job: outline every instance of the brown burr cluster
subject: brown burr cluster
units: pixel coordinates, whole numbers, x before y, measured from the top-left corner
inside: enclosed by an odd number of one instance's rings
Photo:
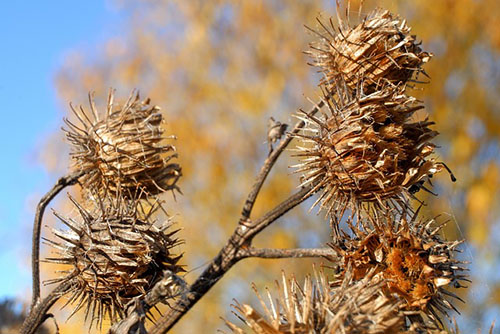
[[[421,189],[432,192],[426,182],[445,168],[455,180],[448,167],[433,156],[435,146],[432,141],[439,133],[431,128],[434,123],[416,112],[424,108],[422,102],[409,94],[408,84],[416,82],[418,74],[425,73],[421,66],[431,58],[431,53],[423,51],[404,20],[383,9],[375,9],[356,25],[350,27],[348,17],[344,20],[339,14],[337,28],[330,19],[328,26],[319,19],[320,28],[314,31],[319,38],[308,51],[313,65],[318,67],[323,75],[320,85],[323,93],[323,104],[318,113],[299,112],[298,117],[306,123],[301,132],[295,134],[298,140],[297,150],[300,163],[295,165],[297,173],[302,173],[302,185],[313,185],[311,192],[322,191],[316,202],[334,221],[348,210],[356,217],[366,207],[387,209],[393,207],[405,208],[410,198]]]
[[[46,262],[62,265],[66,268],[58,272],[58,277],[45,283],[70,283],[68,304],[75,305],[72,314],[84,308],[86,321],[101,326],[105,318],[115,322],[126,315],[126,305],[135,298],[146,296],[165,275],[175,275],[184,271],[179,262],[181,255],[176,250],[182,242],[176,236],[176,231],[168,215],[164,220],[158,221],[153,217],[160,211],[166,215],[157,196],[168,190],[177,189],[177,182],[181,174],[181,166],[170,161],[176,157],[175,148],[164,142],[174,137],[164,137],[162,127],[163,117],[158,107],[150,104],[149,99],[140,100],[138,92],[133,92],[123,105],[115,105],[113,89],[108,96],[107,106],[101,114],[94,104],[93,96],[89,95],[91,114],[81,108],[77,111],[71,107],[78,122],[66,120],[69,130],[64,130],[72,148],[73,168],[84,173],[79,182],[82,187],[82,202],[69,197],[76,209],[77,217],[56,215],[65,226],[64,230],[53,230],[55,240],[45,240],[55,251],[54,255],[46,258]]]
[[[172,161],[176,156],[175,147],[164,141],[176,138],[164,136],[162,127],[163,117],[158,106],[151,105],[149,98],[141,101],[138,92],[133,92],[123,105],[116,105],[114,101],[114,94],[111,89],[108,98],[107,107],[103,115],[98,112],[91,95],[89,94],[90,114],[81,107],[77,110],[71,106],[72,110],[78,121],[75,123],[67,119],[65,121],[69,128],[65,133],[72,147],[73,169],[85,171],[82,181],[89,189],[98,190],[100,194],[112,193],[116,196],[132,197],[136,198],[159,194],[165,191],[177,189],[176,183],[181,175],[181,167]]]
[[[421,189],[430,193],[430,179],[445,168],[455,180],[449,168],[435,157],[436,145],[431,142],[439,133],[431,128],[434,124],[422,113],[423,103],[411,95],[411,90],[432,54],[423,50],[405,21],[385,10],[376,9],[354,26],[339,15],[337,28],[331,21],[326,25],[319,19],[319,30],[312,30],[320,38],[311,44],[309,55],[323,77],[319,83],[323,99],[312,112],[300,111],[297,116],[300,120],[291,134],[297,140],[295,173],[300,173],[302,190],[267,215],[279,217],[298,203],[317,193],[316,203],[331,221],[331,235],[325,269],[306,277],[303,287],[283,274],[275,299],[268,290],[266,299],[254,288],[262,307],[262,312],[247,304],[234,303],[234,314],[245,324],[242,328],[226,319],[226,324],[233,333],[243,334],[248,330],[257,334],[398,334],[447,333],[443,318],[457,310],[453,302],[462,300],[453,290],[468,282],[465,263],[455,256],[464,240],[447,241],[441,232],[444,225],[421,217],[421,207],[414,209],[411,201]],[[74,313],[83,308],[91,326],[108,318],[114,323],[127,316],[127,304],[145,300],[167,273],[174,275],[184,271],[176,248],[181,243],[168,216],[162,223],[152,218],[160,206],[157,196],[168,190],[177,190],[182,168],[173,161],[178,156],[162,130],[163,118],[159,108],[133,92],[124,104],[115,104],[112,90],[103,114],[99,113],[90,95],[90,113],[72,108],[77,121],[66,120],[66,136],[72,146],[73,168],[82,172],[83,200],[79,203],[71,197],[77,217],[56,215],[65,226],[65,230],[52,230],[56,240],[46,240],[56,253],[45,261],[66,266],[60,276],[47,282],[67,284],[68,304],[75,304]],[[242,222],[233,237],[204,273],[214,282],[239,259],[239,250],[249,250],[251,239],[238,239],[248,227],[257,230],[261,225]],[[192,305],[211,287],[198,278],[178,306]],[[326,253],[324,249],[307,253],[299,249],[282,252],[300,257]],[[179,291],[178,286],[186,287],[185,282],[176,276],[168,291]],[[161,296],[162,301],[175,297],[173,293]],[[287,129],[280,124],[280,137]],[[270,155],[265,167],[273,166]],[[139,332],[146,331],[142,321]]]
[[[327,86],[342,80],[352,91],[362,86],[365,92],[370,92],[388,84],[398,85],[415,79],[417,73],[425,73],[421,66],[430,60],[432,54],[422,50],[415,36],[410,34],[410,28],[404,20],[384,9],[376,9],[367,15],[360,24],[352,27],[339,14],[337,28],[331,19],[327,24],[318,19],[321,28],[313,31],[320,38],[311,44],[311,48],[308,52],[312,60],[312,64],[318,67],[324,75],[322,84]]]
[[[297,116],[304,124],[301,131],[293,134],[297,141],[296,155],[300,161],[293,167],[301,176],[301,186],[311,189],[307,195],[320,194],[313,205],[318,205],[331,220],[332,240],[329,244],[336,255],[326,258],[336,270],[330,276],[315,273],[316,281],[307,278],[304,287],[300,288],[295,281],[284,279],[275,303],[270,295],[267,305],[259,295],[264,315],[249,305],[237,303],[235,307],[238,315],[252,333],[277,334],[308,333],[448,333],[443,318],[449,318],[450,311],[457,311],[454,302],[462,300],[453,290],[468,282],[465,263],[455,256],[464,240],[448,242],[441,234],[443,226],[432,219],[420,218],[419,209],[413,210],[411,201],[420,189],[432,193],[429,187],[431,178],[444,169],[455,179],[448,167],[436,159],[432,140],[439,134],[431,128],[434,123],[418,111],[424,108],[423,104],[410,94],[411,85],[418,82],[417,75],[425,73],[421,66],[431,59],[432,54],[423,50],[405,21],[385,10],[375,9],[356,25],[350,25],[348,15],[344,20],[339,14],[337,28],[331,19],[328,25],[319,20],[320,28],[313,31],[319,38],[307,52],[323,77],[320,83],[323,98],[313,112],[300,111]],[[226,321],[227,326],[235,333],[246,333],[245,329]]]
[[[184,271],[178,263],[181,257],[174,249],[182,242],[175,235],[178,230],[171,230],[172,223],[167,220],[161,225],[149,218],[158,206],[151,207],[149,212],[141,214],[135,204],[110,203],[91,213],[71,198],[79,214],[79,219],[55,215],[70,229],[66,230],[52,230],[57,241],[45,240],[57,251],[55,256],[46,258],[47,262],[65,265],[69,268],[62,272],[62,276],[47,283],[71,282],[70,296],[68,303],[76,304],[73,314],[83,307],[92,327],[94,320],[99,326],[105,318],[115,321],[124,316],[124,307],[132,298],[146,294],[163,276],[162,273],[167,270],[175,274]]]
[[[409,220],[405,216],[398,218],[393,214],[384,214],[375,219],[371,217],[366,221],[360,223],[363,227],[351,226],[351,236],[345,233],[338,243],[332,243],[331,246],[341,258],[341,267],[352,267],[352,275],[355,280],[361,279],[366,276],[368,272],[373,273],[375,279],[386,282],[382,288],[383,293],[403,301],[400,309],[427,317],[432,320],[435,326],[441,325],[440,316],[456,310],[451,299],[462,300],[449,289],[463,287],[462,282],[468,281],[465,271],[464,262],[459,260],[455,256],[459,246],[464,241],[446,241],[438,234],[445,224],[438,225],[434,220],[424,220],[417,217],[418,211]]]
[[[337,85],[335,96],[325,100],[326,106],[321,115],[315,116],[303,113],[299,116],[306,123],[304,130],[296,135],[300,139],[297,156],[301,157],[301,162],[295,166],[303,176],[303,185],[314,185],[312,192],[322,191],[315,204],[320,203],[320,208],[326,210],[327,214],[340,217],[347,208],[356,211],[363,203],[372,202],[383,208],[392,203],[404,204],[411,195],[422,187],[425,181],[443,168],[443,164],[436,161],[432,156],[435,146],[431,141],[438,133],[430,128],[433,122],[410,120],[413,113],[423,107],[416,99],[404,94],[404,87],[390,85],[366,95],[354,96],[345,86]]]
[[[277,297],[273,298],[271,294],[267,293],[267,303],[254,287],[254,289],[265,311],[263,315],[249,305],[237,303],[233,306],[240,318],[253,333],[266,334],[300,334],[357,333],[375,334],[380,333],[399,333],[398,329],[402,327],[405,318],[398,312],[400,301],[387,297],[379,292],[383,283],[374,281],[372,272],[360,280],[354,281],[350,271],[344,276],[342,281],[335,287],[331,287],[325,274],[315,271],[314,280],[309,275],[302,286],[293,278],[287,279],[283,273],[281,285],[277,283]],[[235,333],[241,334],[249,332],[226,320],[226,325]]]

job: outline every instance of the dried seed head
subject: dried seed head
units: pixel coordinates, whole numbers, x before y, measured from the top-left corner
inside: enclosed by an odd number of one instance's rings
[[[463,267],[464,262],[454,258],[454,253],[463,241],[446,241],[441,238],[438,233],[444,225],[435,226],[434,220],[428,221],[417,219],[418,210],[409,221],[405,218],[396,218],[390,213],[379,215],[379,218],[363,221],[363,229],[350,225],[355,235],[354,239],[345,234],[343,240],[339,245],[331,245],[342,257],[342,267],[352,266],[352,274],[355,280],[363,278],[370,271],[375,270],[375,277],[385,281],[384,290],[387,295],[395,296],[404,301],[403,307],[404,311],[413,311],[426,316],[437,326],[441,324],[439,313],[448,316],[448,312],[456,309],[449,298],[462,299],[446,289],[452,287],[463,287],[460,281],[468,281],[467,276],[462,272],[468,269]]]
[[[47,283],[72,282],[68,303],[77,304],[72,314],[83,308],[87,309],[85,320],[90,320],[90,327],[97,318],[97,324],[101,326],[103,318],[108,317],[113,321],[124,316],[124,307],[132,298],[147,293],[167,270],[175,274],[184,271],[178,263],[181,256],[172,254],[172,248],[182,243],[175,236],[176,230],[171,229],[172,222],[168,221],[159,226],[148,219],[158,207],[158,203],[151,207],[149,212],[138,212],[139,205],[135,203],[117,202],[111,206],[90,212],[77,203],[74,199],[70,198],[79,212],[80,219],[67,218],[54,213],[70,229],[63,231],[54,229],[53,233],[58,239],[54,241],[45,239],[47,243],[55,249],[57,255],[44,261],[69,266],[67,270],[63,271],[61,277],[45,282]]]
[[[334,26],[332,18],[327,25],[318,20],[321,29],[313,32],[320,37],[319,41],[311,44],[311,50],[308,52],[312,59],[312,64],[320,68],[325,78],[322,82],[322,86],[329,87],[330,83],[340,80],[344,80],[349,88],[354,90],[361,86],[368,93],[387,83],[397,84],[405,83],[413,78],[420,72],[425,73],[420,67],[432,57],[432,54],[422,51],[414,35],[410,35],[410,29],[404,20],[383,9],[375,9],[363,19],[361,23],[353,27],[349,25],[349,12],[344,20],[338,15],[338,28]],[[337,14],[341,11],[338,7]]]
[[[366,276],[359,280],[355,281],[349,265],[342,280],[331,285],[331,294],[333,294],[333,298],[329,306],[330,311],[340,320],[330,322],[338,322],[338,324],[327,333],[348,333],[363,334],[367,333],[371,334],[380,333],[389,334],[401,333],[404,329],[404,319],[403,314],[399,312],[400,306],[400,301],[385,295],[381,291],[384,282],[374,280],[373,272],[368,272]]]
[[[234,313],[255,333],[262,334],[310,334],[343,333],[365,333],[369,334],[382,333],[400,333],[404,325],[404,317],[398,313],[399,301],[385,296],[379,291],[383,283],[373,281],[371,274],[356,282],[349,275],[345,275],[343,280],[338,286],[331,288],[324,274],[315,272],[315,281],[309,275],[301,288],[294,278],[288,280],[283,274],[281,287],[277,282],[278,297],[274,301],[271,294],[267,292],[267,304],[254,287],[265,313],[261,314],[249,305],[237,303],[233,306],[238,313]],[[226,320],[227,326],[235,333],[246,333],[243,329]]]
[[[303,174],[302,185],[314,184],[313,192],[324,189],[314,205],[320,203],[320,207],[333,216],[341,217],[346,207],[356,212],[365,202],[373,202],[383,208],[392,203],[397,203],[404,206],[410,196],[423,186],[424,182],[442,169],[444,165],[429,157],[433,153],[435,145],[429,141],[439,133],[430,129],[431,121],[411,121],[412,114],[423,106],[414,98],[405,95],[401,86],[386,86],[382,89],[367,95],[352,96],[344,85],[337,83],[335,96],[325,96],[325,106],[320,110],[322,115],[314,116],[302,112],[299,116],[306,124],[301,132],[295,135],[300,140],[297,148],[301,163],[295,166],[298,172]]]
[[[170,161],[176,156],[175,147],[164,143],[165,138],[161,127],[162,115],[158,106],[151,105],[149,99],[141,101],[138,92],[133,92],[124,105],[116,106],[113,101],[114,97],[111,89],[108,98],[108,103],[105,115],[99,115],[91,95],[88,95],[92,114],[88,114],[81,106],[78,111],[71,107],[81,126],[66,119],[69,130],[65,130],[68,139],[72,146],[73,169],[82,170],[87,173],[81,179],[85,189],[99,189],[99,193],[110,193],[116,195],[131,197],[154,195],[167,190],[177,189],[176,183],[181,175],[181,169],[179,165]]]

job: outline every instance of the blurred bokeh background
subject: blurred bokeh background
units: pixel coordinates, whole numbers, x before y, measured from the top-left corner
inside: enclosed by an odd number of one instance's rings
[[[3,2],[0,6],[0,32],[2,39],[0,92],[2,122],[0,134],[4,156],[0,165],[0,269],[0,300],[3,308],[19,313],[30,299],[31,283],[29,263],[32,220],[36,203],[57,178],[69,172],[68,147],[59,128],[68,111],[68,101],[86,106],[88,91],[95,91],[98,105],[102,108],[109,88],[115,87],[117,99],[124,100],[134,87],[164,110],[167,132],[178,135],[177,146],[184,175],[180,183],[184,196],[165,195],[168,212],[175,216],[186,242],[182,249],[188,272],[186,279],[191,282],[221,247],[234,228],[249,187],[267,154],[266,127],[269,116],[290,124],[294,122],[293,114],[299,108],[309,108],[318,95],[316,70],[307,65],[307,56],[302,53],[314,38],[303,26],[315,27],[317,15],[325,19],[336,14],[334,0],[260,0],[248,1],[226,0],[155,1],[110,0],[81,2]],[[452,184],[445,172],[435,178],[434,187],[439,196],[418,195],[427,203],[423,215],[451,221],[444,233],[448,239],[467,239],[460,257],[470,262],[472,285],[460,294],[468,303],[457,306],[463,313],[456,318],[464,333],[489,328],[491,321],[500,318],[500,225],[497,205],[500,180],[500,30],[498,23],[500,4],[497,0],[471,0],[367,1],[362,6],[362,16],[378,5],[405,17],[425,48],[436,55],[425,68],[431,79],[430,84],[418,85],[412,92],[425,102],[426,109],[440,134],[437,140],[439,157],[452,169],[458,180]],[[254,300],[250,293],[250,281],[260,287],[271,286],[283,268],[301,278],[310,268],[311,260],[248,260],[239,264],[174,328],[173,333],[208,333],[224,327],[220,315],[234,320],[229,306],[233,298],[246,302]],[[328,225],[321,215],[307,212],[311,203],[305,203],[264,231],[255,241],[257,246],[282,248],[295,247],[319,247],[328,241]],[[295,162],[287,151],[273,171],[256,204],[252,217],[257,217],[288,196],[298,184],[298,177],[287,167]],[[56,311],[61,333],[88,332],[79,315],[65,321],[70,310]],[[63,193],[51,206],[62,213],[72,213]],[[43,265],[43,278],[54,277],[55,266]],[[48,210],[45,224],[52,226],[57,223]],[[351,1],[352,13],[358,11],[358,1]]]

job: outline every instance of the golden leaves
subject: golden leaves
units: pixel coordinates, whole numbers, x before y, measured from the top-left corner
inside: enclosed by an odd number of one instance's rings
[[[496,204],[498,202],[497,195],[500,178],[500,173],[499,168],[496,164],[490,163],[482,170],[480,181],[471,186],[467,194],[466,203],[467,213],[474,225],[471,228],[470,233],[470,237],[472,241],[478,244],[483,244],[488,241],[489,233],[488,221],[490,220],[494,212]]]

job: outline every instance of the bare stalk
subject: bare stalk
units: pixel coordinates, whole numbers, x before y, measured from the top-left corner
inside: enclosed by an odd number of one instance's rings
[[[123,334],[136,333],[137,329],[144,328],[143,322],[145,318],[145,314],[158,303],[164,302],[168,298],[184,295],[185,283],[181,278],[168,272],[162,280],[158,281],[152,289],[140,300],[135,300],[126,307],[128,316],[117,323],[110,329],[109,334]],[[235,262],[247,258],[281,259],[286,258],[310,258],[327,257],[334,260],[337,256],[334,250],[330,248],[317,248],[305,249],[301,248],[291,249],[280,249],[264,248],[260,249],[254,248],[240,248],[236,255]]]
[[[50,191],[42,197],[37,207],[33,226],[32,245],[32,289],[33,293],[32,297],[31,310],[32,312],[40,299],[40,269],[39,265],[40,249],[40,239],[43,216],[46,206],[57,196],[59,192],[67,186],[74,185],[84,173],[81,170],[80,172],[76,172],[60,178]]]
[[[327,257],[331,258],[337,256],[337,253],[333,249],[329,248],[310,248],[312,249],[304,248],[289,249],[257,248],[247,248],[245,249],[240,249],[238,252],[238,259],[251,258],[275,259],[286,258],[308,258]]]
[[[157,321],[155,325],[149,332],[154,334],[165,333],[177,323],[185,313],[187,313],[222,277],[233,265],[243,258],[239,256],[239,251],[245,246],[250,244],[251,240],[261,231],[290,210],[312,195],[310,191],[312,186],[302,188],[302,189],[284,201],[257,220],[250,224],[241,224],[238,226],[225,245],[204,271],[186,291],[174,306]]]
[[[291,209],[312,195],[310,191],[314,185],[303,188],[260,218],[252,223],[249,219],[252,209],[258,195],[267,177],[278,158],[289,144],[293,138],[292,134],[298,133],[306,124],[302,121],[298,121],[291,132],[280,142],[278,146],[266,159],[251,189],[243,207],[241,216],[238,226],[225,245],[193,284],[187,288],[178,302],[170,308],[170,311],[162,316],[151,330],[150,333],[165,333],[209,291],[235,263],[242,259],[249,257],[277,258],[294,257],[307,257],[331,255],[331,251],[307,250],[263,250],[248,249],[252,240],[257,234]],[[318,112],[326,101],[322,100],[307,113],[313,115]],[[149,303],[146,303],[145,307],[152,307]],[[127,318],[120,322],[126,322]]]
[[[241,217],[241,221],[245,221],[250,217],[253,206],[260,191],[268,175],[278,158],[289,144],[293,138],[292,134],[296,134],[304,127],[305,123],[301,119],[294,127],[279,144],[266,159],[257,176],[243,207]],[[312,116],[317,113],[324,105],[325,101],[322,99],[307,113]]]

